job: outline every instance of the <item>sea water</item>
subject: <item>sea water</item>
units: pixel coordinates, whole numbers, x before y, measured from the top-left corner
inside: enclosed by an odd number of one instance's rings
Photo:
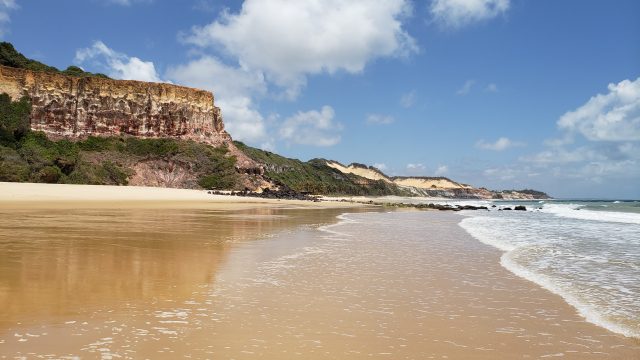
[[[569,201],[509,202],[483,203],[490,206],[490,211],[466,212],[460,226],[473,236],[482,242],[502,250],[501,264],[510,271],[539,285],[561,296],[589,321],[615,332],[640,339],[640,201]],[[529,211],[511,211],[499,210],[513,205],[526,205]]]

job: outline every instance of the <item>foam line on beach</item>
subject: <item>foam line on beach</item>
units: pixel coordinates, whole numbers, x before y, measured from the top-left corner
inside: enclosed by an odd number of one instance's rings
[[[500,225],[495,221],[509,221],[509,218],[491,218],[470,216],[463,219],[458,225],[480,242],[498,249],[503,252],[499,263],[506,269],[520,277],[536,284],[563,298],[566,302],[576,309],[581,316],[587,321],[616,333],[629,337],[640,338],[640,331],[607,319],[604,312],[599,309],[597,304],[592,304],[579,298],[568,289],[564,288],[550,276],[521,265],[515,260],[516,254],[528,249],[535,247],[554,245],[546,241],[529,243],[517,236],[509,235],[507,240],[496,230]],[[518,226],[514,223],[506,223],[513,228]],[[490,222],[478,223],[483,219]]]
[[[511,257],[512,252],[506,252],[501,256],[500,263],[502,266],[514,274],[538,285],[563,298],[569,304],[574,307],[583,318],[587,321],[611,331],[629,337],[640,338],[640,332],[635,331],[625,326],[609,321],[603,316],[598,313],[597,309],[582,302],[577,298],[556,285],[552,279],[547,276],[529,270],[524,267],[517,264]]]

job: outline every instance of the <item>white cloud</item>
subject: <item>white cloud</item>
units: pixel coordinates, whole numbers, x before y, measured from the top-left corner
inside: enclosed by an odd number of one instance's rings
[[[616,84],[608,84],[609,93],[599,94],[593,97],[586,103],[577,109],[566,113],[558,120],[558,128],[573,133],[579,133],[589,140],[594,141],[640,141],[640,77],[634,81],[624,80]]]
[[[268,80],[284,88],[289,98],[294,98],[305,84],[307,75],[343,71],[350,73],[361,73],[367,63],[377,58],[403,56],[417,51],[415,40],[404,30],[402,20],[411,14],[411,3],[407,0],[381,0],[377,1],[361,0],[245,0],[239,13],[224,12],[219,19],[205,26],[193,28],[190,33],[183,36],[183,41],[202,47],[223,48],[245,68],[264,72]]]
[[[539,165],[560,164],[577,163],[589,161],[606,161],[607,158],[592,149],[588,147],[581,147],[571,150],[569,150],[559,147],[542,151],[532,156],[526,156],[520,159],[528,163],[533,163]]]
[[[405,108],[409,108],[413,106],[415,103],[416,98],[416,94],[415,91],[412,91],[402,95],[400,101],[401,106]]]
[[[419,163],[411,163],[407,164],[406,168],[408,172],[415,173],[423,172],[425,170],[425,166],[423,164]]]
[[[438,166],[434,174],[437,176],[442,176],[446,175],[449,171],[449,170],[448,166],[444,165],[439,165],[441,166]]]
[[[387,169],[387,165],[383,163],[376,163],[372,166],[374,167],[381,171],[385,171]]]
[[[487,85],[485,89],[485,92],[490,92],[494,93],[498,92],[498,88],[496,84],[495,83],[491,83]]]
[[[101,41],[95,41],[91,47],[80,49],[76,51],[75,62],[81,64],[91,61],[104,70],[111,77],[118,79],[147,81],[152,82],[162,82],[158,74],[152,61],[144,61],[136,57],[131,57],[125,54],[117,52],[110,48]]]
[[[367,117],[366,122],[369,124],[387,125],[392,123],[396,120],[391,116],[378,114],[369,114]]]
[[[513,141],[505,137],[501,137],[494,142],[487,142],[482,139],[476,143],[476,147],[482,149],[486,150],[501,151],[508,149],[508,148],[524,146],[525,144],[521,142]]]
[[[463,85],[457,92],[458,95],[464,95],[468,94],[471,90],[475,83],[475,80],[467,80]]]
[[[260,73],[251,73],[239,68],[235,68],[224,64],[216,58],[208,56],[204,56],[191,61],[186,64],[169,68],[165,76],[177,83],[210,91],[214,93],[216,105],[222,108],[226,130],[237,140],[256,142],[264,141],[268,142],[268,138],[265,120],[252,101],[253,96],[265,93],[267,88],[264,79]],[[268,148],[274,148],[271,143]]]
[[[442,26],[450,28],[459,28],[473,23],[490,19],[505,13],[509,8],[510,4],[510,0],[433,0],[430,8],[430,12],[434,20]]]
[[[333,146],[341,140],[340,133],[342,129],[342,125],[334,121],[335,112],[331,106],[323,106],[319,112],[315,110],[304,112],[299,112],[285,120],[280,127],[279,132],[280,137],[284,140],[292,142],[297,144],[319,146]]]
[[[9,16],[10,11],[14,10],[18,8],[18,6],[15,0],[0,0],[0,37],[3,37],[8,30],[7,29],[8,24],[10,21],[10,14]]]

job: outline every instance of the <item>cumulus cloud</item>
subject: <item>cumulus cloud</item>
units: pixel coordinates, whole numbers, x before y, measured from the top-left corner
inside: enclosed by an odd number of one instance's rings
[[[252,97],[266,92],[266,84],[263,77],[260,73],[252,73],[236,67],[228,66],[215,57],[203,56],[185,64],[169,68],[165,76],[177,83],[189,86],[208,90],[214,93],[216,104],[224,110],[223,114],[226,128],[233,137],[239,140],[255,142],[267,141],[267,132],[265,126],[265,119],[257,109],[253,102]]]
[[[608,84],[608,93],[595,95],[586,103],[575,110],[565,113],[558,121],[558,128],[573,133],[578,133],[592,141],[640,141],[640,78],[633,81],[625,79],[617,84]]]
[[[386,125],[393,123],[395,120],[392,116],[379,114],[369,114],[366,119],[367,124],[371,124]]]
[[[405,108],[409,108],[413,106],[415,103],[416,98],[416,94],[415,91],[412,91],[402,95],[400,101],[400,105]]]
[[[589,161],[591,162],[596,161],[606,161],[606,157],[593,149],[586,146],[582,146],[575,149],[568,150],[561,147],[548,149],[531,156],[525,156],[521,158],[524,162],[540,165],[577,163]]]
[[[280,127],[279,132],[280,137],[284,140],[298,144],[318,146],[332,146],[338,143],[341,139],[340,132],[342,129],[342,125],[334,120],[335,114],[334,109],[329,106],[323,106],[320,111],[313,110],[305,112],[301,111],[290,117],[285,120]]]
[[[508,148],[524,146],[524,143],[511,140],[505,137],[501,137],[494,142],[488,142],[482,139],[476,143],[476,147],[482,149],[486,150],[501,151],[508,149]]]
[[[467,80],[463,85],[456,93],[459,95],[465,95],[469,93],[474,85],[475,85],[475,80]]]
[[[424,172],[425,168],[426,169],[424,165],[420,163],[408,163],[406,167],[407,171],[411,173],[419,173]]]
[[[564,133],[559,138],[545,141],[546,149],[538,153],[520,158],[522,162],[544,168],[555,169],[557,177],[591,177],[596,180],[614,176],[629,177],[640,176],[640,155],[640,78],[634,81],[624,80],[616,84],[609,84],[607,93],[593,96],[585,104],[574,110],[564,114],[557,122],[558,129]]]
[[[435,22],[444,27],[457,29],[465,26],[474,23],[490,19],[505,13],[510,7],[510,0],[433,0],[430,8],[430,12]]]
[[[373,2],[368,0],[295,0],[245,0],[238,13],[225,12],[215,21],[205,26],[194,28],[182,37],[185,42],[201,47],[223,48],[245,68],[264,72],[268,80],[285,89],[287,97],[294,98],[305,84],[307,75],[343,71],[350,73],[361,73],[368,62],[376,58],[404,56],[417,51],[416,41],[404,30],[402,20],[411,14],[411,3],[407,0],[381,0]]]
[[[161,80],[152,61],[144,61],[136,57],[132,57],[116,51],[110,48],[101,41],[95,41],[91,47],[80,49],[76,51],[75,62],[79,64],[90,62],[102,69],[111,77],[118,79],[147,81],[152,82],[160,82]]]
[[[18,8],[18,6],[15,0],[0,0],[0,37],[3,37],[7,31],[7,27],[10,20],[10,14],[9,16],[10,11],[14,10]]]
[[[437,176],[442,176],[446,175],[449,171],[449,170],[448,166],[444,165],[441,165],[437,167],[435,172],[433,173]]]

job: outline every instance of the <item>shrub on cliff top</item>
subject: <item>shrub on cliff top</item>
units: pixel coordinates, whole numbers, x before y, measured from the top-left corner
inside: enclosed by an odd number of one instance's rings
[[[96,77],[109,78],[106,75],[87,72],[76,66],[69,66],[66,70],[61,71],[56,68],[26,57],[22,53],[18,52],[12,44],[8,42],[0,42],[0,65],[16,68],[27,69],[27,70],[65,74],[69,76],[84,77]]]
[[[17,51],[11,43],[5,42],[0,42],[0,65],[37,71],[58,72],[57,68],[49,66],[38,61],[26,58],[24,55]]]

